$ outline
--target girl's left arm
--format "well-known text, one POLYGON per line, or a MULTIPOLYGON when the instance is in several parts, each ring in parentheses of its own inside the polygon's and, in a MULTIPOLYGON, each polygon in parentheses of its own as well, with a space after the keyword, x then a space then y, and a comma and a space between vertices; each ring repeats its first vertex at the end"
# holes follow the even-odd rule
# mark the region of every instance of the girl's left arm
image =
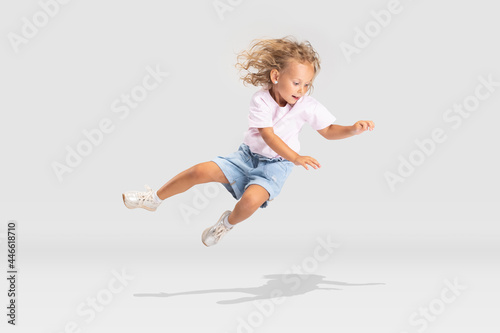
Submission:
POLYGON ((354 125, 350 126, 344 126, 333 124, 323 129, 316 131, 324 137, 329 140, 335 140, 347 138, 356 135, 358 135, 368 130, 371 131, 373 130, 375 126, 373 121, 366 121, 357 121, 354 125))

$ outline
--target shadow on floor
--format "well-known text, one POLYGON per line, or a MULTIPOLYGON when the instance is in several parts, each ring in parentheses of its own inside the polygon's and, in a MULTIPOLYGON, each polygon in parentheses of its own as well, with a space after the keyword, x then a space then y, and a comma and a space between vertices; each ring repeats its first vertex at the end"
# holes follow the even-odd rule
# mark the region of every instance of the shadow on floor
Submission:
POLYGON ((162 292, 156 293, 147 293, 133 294, 137 297, 169 297, 189 295, 197 295, 215 293, 245 293, 251 295, 234 299, 217 301, 218 304, 233 304, 246 302, 265 299, 270 299, 276 297, 275 292, 279 291, 279 297, 290 297, 305 294, 317 290, 343 290, 338 288, 323 288, 318 285, 329 285, 339 287, 366 286, 377 285, 385 285, 385 283, 368 283, 358 284, 325 280, 325 276, 306 274, 274 274, 262 276, 269 281, 259 287, 236 288, 201 290, 188 291, 173 293, 166 293, 162 292))

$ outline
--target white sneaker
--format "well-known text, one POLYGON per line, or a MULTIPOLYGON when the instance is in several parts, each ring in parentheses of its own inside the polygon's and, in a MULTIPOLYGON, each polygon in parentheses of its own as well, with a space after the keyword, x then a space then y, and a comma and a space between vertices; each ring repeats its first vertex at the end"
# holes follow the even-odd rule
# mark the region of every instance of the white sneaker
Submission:
POLYGON ((202 234, 202 241, 204 245, 208 247, 217 244, 222 238, 226 233, 230 231, 230 229, 226 228, 223 222, 223 220, 225 217, 230 215, 231 211, 225 211, 215 225, 204 230, 202 234))
POLYGON ((126 207, 130 209, 138 208, 142 208, 151 211, 156 211, 157 208, 161 203, 156 202, 153 197, 153 190, 149 186, 145 185, 147 192, 131 191, 122 194, 123 201, 126 207))

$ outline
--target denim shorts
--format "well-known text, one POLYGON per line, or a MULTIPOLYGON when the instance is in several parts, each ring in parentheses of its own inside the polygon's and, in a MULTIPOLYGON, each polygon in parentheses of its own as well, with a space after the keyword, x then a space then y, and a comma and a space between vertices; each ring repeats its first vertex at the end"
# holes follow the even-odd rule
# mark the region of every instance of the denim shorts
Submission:
POLYGON ((248 186, 255 184, 262 186, 269 194, 269 199, 260 206, 260 208, 265 208, 269 201, 273 200, 280 192, 286 180, 294 167, 293 163, 281 157, 275 158, 270 158, 251 152, 249 147, 243 143, 236 152, 224 157, 219 156, 213 160, 220 168, 230 183, 222 185, 230 192, 235 199, 239 200, 248 186))

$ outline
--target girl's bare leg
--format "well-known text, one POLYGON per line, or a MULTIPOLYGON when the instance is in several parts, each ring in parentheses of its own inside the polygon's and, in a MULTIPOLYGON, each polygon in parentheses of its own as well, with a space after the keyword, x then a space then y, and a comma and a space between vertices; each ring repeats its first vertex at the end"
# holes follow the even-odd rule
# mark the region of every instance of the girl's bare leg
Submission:
MULTIPOLYGON (((229 182, 219 167, 215 162, 211 161, 198 164, 180 173, 171 179, 157 191, 158 197, 163 200, 180 193, 184 192, 195 185, 210 182, 229 183, 229 182)), ((265 201, 269 199, 269 193, 262 186, 254 184, 249 186, 245 191, 228 218, 229 223, 234 225, 243 221, 249 218, 265 201)))
POLYGON ((236 205, 234 209, 228 218, 228 222, 233 225, 234 225, 243 221, 250 217, 263 203, 269 199, 269 193, 263 187, 259 185, 253 184, 248 187, 243 194, 240 200, 236 205))
POLYGON ((229 182, 217 164, 212 161, 200 163, 180 173, 171 179, 157 191, 158 197, 163 200, 177 194, 184 192, 193 186, 199 184, 211 182, 229 183, 229 182))

